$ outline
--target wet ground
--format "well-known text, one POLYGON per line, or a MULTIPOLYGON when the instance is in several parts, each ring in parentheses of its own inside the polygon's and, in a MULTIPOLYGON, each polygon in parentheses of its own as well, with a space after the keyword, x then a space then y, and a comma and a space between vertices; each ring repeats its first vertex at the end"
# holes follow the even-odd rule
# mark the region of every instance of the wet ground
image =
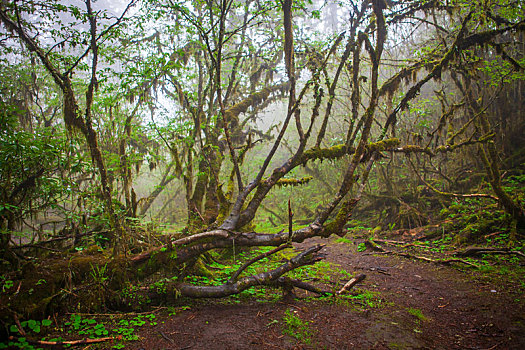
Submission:
POLYGON ((158 325, 139 329, 141 340, 127 345, 132 349, 484 349, 525 349, 525 296, 520 294, 518 286, 506 282, 504 276, 499 279, 483 279, 481 273, 471 268, 458 268, 419 261, 388 255, 377 255, 356 252, 356 246, 350 243, 337 243, 334 239, 324 240, 320 239, 301 246, 310 246, 316 243, 325 243, 326 260, 337 264, 349 272, 357 274, 364 273, 368 277, 356 287, 359 292, 368 291, 375 296, 369 300, 352 300, 337 298, 316 301, 292 298, 282 298, 272 302, 258 302, 254 299, 233 303, 223 300, 210 300, 198 302, 189 309, 172 315, 160 313, 157 318, 158 325), (297 339, 282 332, 286 326, 283 317, 287 311, 307 323, 310 336, 301 336, 297 339))

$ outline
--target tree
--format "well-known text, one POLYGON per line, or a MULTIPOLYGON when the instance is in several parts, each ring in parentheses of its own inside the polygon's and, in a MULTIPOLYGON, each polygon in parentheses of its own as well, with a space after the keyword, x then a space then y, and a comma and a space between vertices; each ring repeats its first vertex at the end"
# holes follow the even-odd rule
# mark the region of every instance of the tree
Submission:
MULTIPOLYGON (((491 143, 493 134, 483 118, 476 120, 483 108, 473 104, 477 97, 464 87, 466 101, 449 101, 445 96, 451 91, 440 92, 440 106, 430 108, 420 98, 433 83, 455 77, 461 65, 473 63, 472 51, 494 43, 503 36, 524 30, 523 18, 507 15, 504 21, 493 15, 490 8, 480 8, 469 2, 411 1, 405 2, 363 1, 358 5, 351 1, 342 8, 349 15, 346 31, 311 41, 296 25, 302 16, 319 16, 305 4, 286 0, 281 3, 250 1, 195 1, 145 2, 135 28, 121 37, 118 59, 131 64, 120 76, 124 91, 119 97, 129 100, 120 117, 124 122, 118 145, 119 169, 127 209, 137 207, 130 188, 130 143, 141 127, 136 114, 150 112, 153 129, 168 165, 159 190, 174 176, 180 176, 185 186, 188 232, 174 236, 161 236, 168 243, 138 251, 131 257, 116 255, 107 268, 120 273, 125 265, 130 279, 152 274, 164 268, 176 270, 181 277, 189 272, 201 256, 212 250, 236 247, 275 246, 274 252, 310 238, 346 234, 345 226, 364 194, 375 165, 385 158, 403 155, 404 172, 419 165, 432 165, 432 160, 475 145, 488 154, 485 161, 497 197, 484 193, 451 193, 440 190, 430 183, 429 171, 417 172, 414 184, 427 186, 442 196, 497 199, 505 204, 505 193, 498 190, 498 170, 494 170, 496 155, 491 143), (340 162, 338 176, 326 188, 333 190, 328 201, 303 228, 293 229, 293 203, 287 202, 288 229, 276 234, 253 231, 251 226, 266 197, 278 187, 308 184, 312 179, 292 177, 298 169, 323 161, 340 162), (391 49, 400 39, 393 34, 422 23, 432 26, 440 33, 427 40, 414 60, 391 63, 391 49), (250 124, 255 114, 277 101, 286 101, 282 121, 270 135, 250 124), (477 114, 471 118, 452 118, 465 105, 477 114), (255 172, 248 170, 254 151, 261 153, 255 172), (486 29, 476 25, 482 14, 493 21, 486 29), (163 24, 149 33, 144 33, 153 21, 163 24), (448 124, 448 136, 441 138, 441 133, 448 124), (263 142, 270 141, 267 148, 256 148, 263 142), (290 155, 279 154, 284 147, 290 155), (170 106, 160 109, 167 99, 170 106), (405 19, 416 23, 406 26, 405 19)), ((77 127, 85 138, 100 177, 106 210, 112 208, 111 182, 120 176, 109 176, 92 122, 95 88, 99 74, 97 51, 102 41, 125 17, 120 18, 99 35, 90 1, 86 0, 85 18, 91 27, 89 32, 91 59, 84 114, 79 115, 69 69, 63 75, 45 52, 14 18, 17 13, 1 8, 0 18, 35 54, 63 92, 65 125, 77 127)), ((312 287, 283 277, 286 272, 320 260, 320 245, 308 249, 273 271, 240 279, 235 274, 226 284, 210 287, 189 285, 179 281, 170 286, 180 295, 194 297, 220 297, 239 292, 255 284, 312 287)), ((120 226, 116 213, 109 212, 113 228, 120 226)), ((69 263, 81 270, 82 259, 74 259, 69 263)), ((119 288, 124 281, 115 277, 115 283, 119 288)), ((438 169, 432 176, 444 175, 438 169)), ((500 51, 499 57, 511 59, 500 51)))
MULTIPOLYGON (((60 89, 63 95, 63 113, 66 126, 73 130, 79 130, 84 136, 90 151, 91 157, 98 170, 101 184, 101 190, 105 204, 105 209, 117 238, 123 237, 124 232, 120 222, 114 210, 110 185, 108 182, 106 166, 101 154, 98 144, 97 134, 93 126, 92 113, 93 96, 97 85, 97 70, 99 45, 98 40, 108 33, 110 29, 121 21, 127 11, 135 2, 130 3, 120 18, 103 32, 97 34, 97 17, 92 8, 91 1, 86 0, 86 13, 80 13, 80 9, 76 7, 71 7, 72 13, 76 18, 89 23, 89 44, 83 54, 72 64, 67 66, 64 73, 60 72, 60 67, 50 59, 49 55, 34 38, 28 35, 21 22, 19 12, 25 10, 31 13, 37 10, 35 4, 29 4, 28 8, 20 9, 15 2, 8 8, 0 7, 0 18, 5 27, 16 34, 27 48, 36 55, 60 89), (80 62, 90 51, 92 55, 90 81, 86 91, 85 112, 81 114, 76 95, 72 85, 71 74, 80 62)), ((43 7, 44 11, 38 15, 45 16, 49 15, 48 9, 58 12, 67 11, 67 7, 58 3, 54 3, 49 7, 43 7)), ((63 42, 52 44, 51 51, 59 44, 65 44, 63 42)))

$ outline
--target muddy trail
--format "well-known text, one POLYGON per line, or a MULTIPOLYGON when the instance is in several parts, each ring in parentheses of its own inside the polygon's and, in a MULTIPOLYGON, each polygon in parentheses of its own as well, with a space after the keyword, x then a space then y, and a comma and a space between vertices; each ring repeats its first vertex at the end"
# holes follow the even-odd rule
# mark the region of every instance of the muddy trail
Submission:
POLYGON ((356 245, 351 243, 338 243, 333 239, 319 240, 295 246, 299 248, 318 243, 326 244, 324 250, 327 260, 354 274, 366 274, 366 279, 354 288, 374 296, 369 299, 349 300, 331 297, 320 300, 302 298, 304 294, 297 293, 298 298, 285 297, 273 302, 258 302, 254 299, 235 304, 224 300, 206 300, 193 304, 190 309, 170 315, 159 313, 157 325, 144 327, 139 331, 140 341, 128 344, 130 349, 525 349, 525 304, 518 285, 506 282, 504 278, 488 279, 474 269, 440 265, 389 255, 379 255, 366 252, 357 252, 356 245), (287 314, 304 322, 306 331, 298 330, 294 337, 287 334, 285 318, 287 314))

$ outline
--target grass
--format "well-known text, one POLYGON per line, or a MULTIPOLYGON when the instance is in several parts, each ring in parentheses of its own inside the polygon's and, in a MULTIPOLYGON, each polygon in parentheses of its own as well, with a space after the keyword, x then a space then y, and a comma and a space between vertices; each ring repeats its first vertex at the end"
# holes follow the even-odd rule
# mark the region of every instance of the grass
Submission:
POLYGON ((408 308, 407 311, 409 314, 415 317, 419 320, 425 322, 429 320, 429 318, 423 314, 421 310, 416 308, 408 308))
POLYGON ((336 244, 337 243, 353 244, 351 243, 353 242, 349 239, 342 237, 335 239, 336 244))
POLYGON ((284 314, 283 319, 283 328, 282 333, 285 335, 291 336, 300 342, 306 344, 311 344, 313 333, 309 326, 309 322, 301 319, 300 317, 296 315, 296 311, 292 311, 289 309, 287 309, 284 314))

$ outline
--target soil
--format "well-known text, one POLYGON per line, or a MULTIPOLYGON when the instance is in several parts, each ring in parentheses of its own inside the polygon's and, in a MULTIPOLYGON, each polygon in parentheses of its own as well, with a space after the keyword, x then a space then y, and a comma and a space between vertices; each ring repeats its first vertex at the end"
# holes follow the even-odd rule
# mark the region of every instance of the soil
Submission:
POLYGON ((338 243, 333 239, 323 240, 319 239, 297 246, 299 248, 318 243, 328 244, 324 249, 327 260, 337 264, 349 272, 357 274, 364 273, 368 277, 355 288, 376 292, 382 301, 380 307, 337 302, 333 299, 315 301, 298 298, 285 297, 275 302, 244 301, 239 304, 229 303, 224 300, 207 300, 193 304, 190 309, 171 316, 160 313, 157 318, 158 325, 142 327, 139 332, 140 341, 128 344, 129 349, 366 349, 525 349, 525 310, 523 288, 500 280, 492 281, 482 278, 481 274, 474 270, 416 261, 400 257, 357 252, 354 244, 338 243), (283 334, 283 316, 288 309, 303 320, 310 321, 309 326, 313 334, 309 344, 283 334), (409 312, 410 308, 420 310, 421 318, 409 312))

